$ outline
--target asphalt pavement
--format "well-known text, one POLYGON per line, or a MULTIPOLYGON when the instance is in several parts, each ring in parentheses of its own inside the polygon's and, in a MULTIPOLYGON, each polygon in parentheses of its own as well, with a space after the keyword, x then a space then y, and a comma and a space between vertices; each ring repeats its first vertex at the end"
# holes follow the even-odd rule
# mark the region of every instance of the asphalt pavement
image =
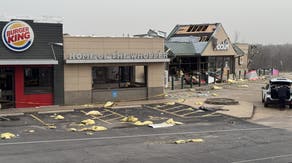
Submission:
MULTIPOLYGON (((74 122, 78 123, 81 119, 89 118, 81 112, 62 113, 65 119, 60 121, 54 120, 49 116, 53 114, 34 114, 42 120, 49 123, 56 123, 57 129, 49 129, 27 115, 12 118, 12 121, 1 121, 0 130, 4 132, 8 131, 16 134, 16 138, 9 140, 0 140, 0 162, 10 163, 61 162, 103 162, 108 163, 113 162, 125 162, 129 163, 133 162, 166 162, 170 163, 179 162, 239 162, 291 162, 292 158, 292 133, 284 129, 280 129, 267 127, 250 123, 241 119, 216 113, 214 117, 210 112, 197 112, 191 117, 182 117, 171 111, 170 107, 184 107, 177 104, 163 107, 161 103, 159 108, 157 105, 149 105, 157 109, 146 108, 133 108, 113 109, 111 110, 123 116, 133 115, 148 121, 149 116, 162 118, 154 120, 155 124, 166 120, 164 118, 173 118, 174 120, 183 122, 185 124, 164 128, 153 128, 146 126, 137 126, 127 123, 120 123, 119 118, 113 121, 109 124, 96 119, 97 125, 107 126, 109 129, 105 131, 94 132, 93 135, 87 135, 86 132, 70 132, 66 130, 74 122), (190 142, 183 144, 175 144, 174 142, 178 140, 187 140, 190 139, 202 139, 204 142, 190 142), (170 113, 161 110, 170 109, 170 113), (33 133, 27 132, 34 129, 33 133)), ((195 107, 192 111, 198 111, 195 107)))

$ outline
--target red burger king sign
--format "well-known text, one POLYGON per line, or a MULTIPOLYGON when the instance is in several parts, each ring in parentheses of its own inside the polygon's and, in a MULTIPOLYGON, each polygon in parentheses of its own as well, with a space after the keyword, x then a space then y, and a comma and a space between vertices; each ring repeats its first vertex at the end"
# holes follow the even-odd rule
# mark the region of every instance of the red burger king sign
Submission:
POLYGON ((12 21, 5 25, 5 26, 2 32, 2 38, 3 42, 7 48, 13 51, 20 52, 27 50, 32 44, 34 40, 34 33, 31 27, 25 22, 17 20, 18 21, 12 21))

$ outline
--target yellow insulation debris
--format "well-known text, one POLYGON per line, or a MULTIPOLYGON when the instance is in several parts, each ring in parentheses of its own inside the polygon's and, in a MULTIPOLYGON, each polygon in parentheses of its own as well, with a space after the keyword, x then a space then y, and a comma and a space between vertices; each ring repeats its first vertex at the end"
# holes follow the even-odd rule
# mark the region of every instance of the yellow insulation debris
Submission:
POLYGON ((148 121, 140 122, 142 121, 138 121, 134 123, 134 125, 141 126, 153 124, 153 122, 152 121, 148 121))
POLYGON ((94 125, 95 123, 95 121, 91 119, 87 119, 80 122, 86 125, 94 125))
POLYGON ((106 108, 110 107, 114 105, 114 102, 110 101, 108 101, 104 104, 104 108, 106 108))
POLYGON ((175 105, 175 102, 166 102, 168 103, 164 103, 167 105, 175 105))
POLYGON ((90 111, 85 114, 87 115, 98 116, 102 116, 102 115, 99 111, 93 110, 94 111, 90 111))
POLYGON ((61 115, 57 115, 53 118, 56 120, 63 120, 65 118, 61 115))
POLYGON ((16 136, 12 133, 8 132, 4 133, 1 134, 1 139, 11 139, 15 137, 16 136))
POLYGON ((137 117, 133 116, 130 116, 126 117, 120 120, 123 122, 133 122, 134 123, 138 121, 139 119, 137 117))
POLYGON ((183 123, 182 122, 174 121, 173 118, 171 118, 169 119, 164 123, 170 124, 177 125, 182 125, 183 123))

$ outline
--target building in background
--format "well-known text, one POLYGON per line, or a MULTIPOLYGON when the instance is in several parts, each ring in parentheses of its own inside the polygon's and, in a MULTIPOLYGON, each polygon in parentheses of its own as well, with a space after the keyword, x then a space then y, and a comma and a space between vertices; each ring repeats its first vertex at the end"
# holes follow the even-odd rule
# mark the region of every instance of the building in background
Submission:
POLYGON ((123 37, 119 38, 103 37, 85 37, 65 35, 64 38, 64 55, 65 63, 64 67, 65 89, 65 104, 80 104, 102 102, 109 100, 115 101, 153 99, 165 97, 164 96, 165 63, 170 62, 164 50, 164 38, 139 38, 123 37))
POLYGON ((42 106, 57 104, 63 104, 64 91, 63 68, 63 25, 59 23, 47 23, 35 22, 32 20, 13 20, 9 21, 0 21, 0 27, 2 34, 0 44, 0 98, 1 108, 16 108, 42 106))
POLYGON ((215 72, 222 69, 227 70, 231 73, 234 73, 235 69, 235 64, 234 66, 235 59, 234 57, 236 54, 228 35, 225 31, 221 23, 216 23, 214 24, 200 24, 180 25, 176 25, 166 39, 165 48, 171 58, 169 67, 169 71, 170 75, 175 75, 181 71, 185 74, 191 74, 211 72, 215 72))
POLYGON ((234 42, 233 47, 236 52, 235 59, 235 72, 234 72, 237 77, 241 76, 243 78, 244 73, 246 73, 248 72, 248 68, 247 66, 248 62, 248 58, 249 44, 243 43, 235 43, 234 42))

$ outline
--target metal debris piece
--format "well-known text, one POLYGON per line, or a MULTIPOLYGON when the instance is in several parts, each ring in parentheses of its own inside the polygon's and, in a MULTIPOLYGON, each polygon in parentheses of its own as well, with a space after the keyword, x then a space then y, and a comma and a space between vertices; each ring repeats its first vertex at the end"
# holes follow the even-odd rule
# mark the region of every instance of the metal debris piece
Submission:
POLYGON ((160 128, 171 127, 175 125, 173 124, 168 124, 164 122, 163 123, 153 124, 148 125, 153 128, 160 128))

